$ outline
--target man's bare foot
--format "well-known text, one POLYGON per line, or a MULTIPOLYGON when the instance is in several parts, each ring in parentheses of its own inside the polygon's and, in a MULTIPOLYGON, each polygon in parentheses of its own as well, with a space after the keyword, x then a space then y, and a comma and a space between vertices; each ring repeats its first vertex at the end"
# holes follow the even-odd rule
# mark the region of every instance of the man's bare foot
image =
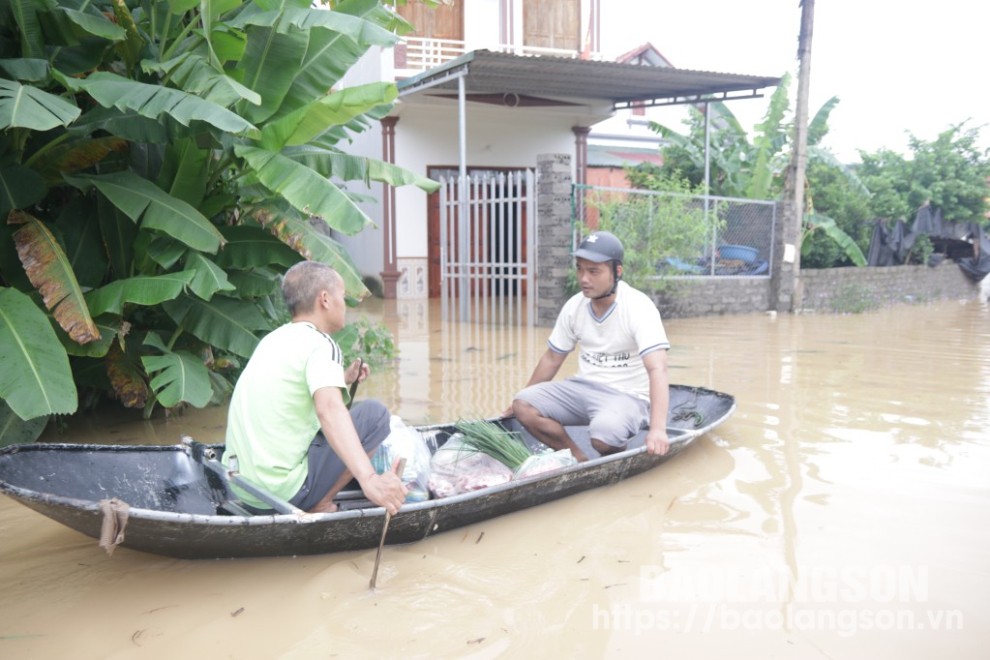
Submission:
POLYGON ((316 505, 307 512, 309 513, 332 513, 338 511, 338 506, 335 502, 331 502, 327 504, 320 503, 316 505))

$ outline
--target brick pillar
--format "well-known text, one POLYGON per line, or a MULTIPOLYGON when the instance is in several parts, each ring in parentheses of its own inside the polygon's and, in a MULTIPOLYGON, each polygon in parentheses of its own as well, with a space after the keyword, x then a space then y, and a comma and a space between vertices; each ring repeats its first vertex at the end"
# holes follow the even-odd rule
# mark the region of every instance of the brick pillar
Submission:
MULTIPOLYGON (((383 182, 382 208, 383 216, 382 220, 383 230, 383 270, 380 274, 383 281, 383 298, 388 299, 395 299, 397 295, 397 281, 401 275, 397 268, 396 221, 395 212, 396 206, 395 187, 383 182)), ((400 117, 390 116, 381 119, 383 152, 382 159, 385 163, 395 164, 395 127, 400 117)))
POLYGON ((552 326, 562 305, 565 301, 567 276, 573 265, 572 251, 573 247, 571 210, 572 179, 570 154, 544 154, 537 157, 538 184, 537 189, 537 283, 536 326, 552 326))

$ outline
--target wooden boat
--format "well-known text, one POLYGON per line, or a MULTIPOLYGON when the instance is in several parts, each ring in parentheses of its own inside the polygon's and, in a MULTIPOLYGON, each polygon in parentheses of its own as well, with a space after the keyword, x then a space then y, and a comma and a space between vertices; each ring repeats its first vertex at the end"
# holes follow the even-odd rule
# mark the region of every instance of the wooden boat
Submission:
MULTIPOLYGON (((277 514, 253 515, 239 505, 230 487, 231 481, 250 489, 236 473, 230 473, 218 462, 224 447, 203 445, 188 439, 181 444, 166 446, 123 446, 80 444, 29 444, 8 446, 0 451, 0 492, 63 524, 110 545, 108 551, 117 546, 105 537, 123 530, 121 545, 135 550, 181 558, 220 558, 316 554, 378 547, 386 511, 360 498, 360 491, 342 491, 340 501, 348 505, 335 513, 307 514, 267 495, 277 514)), ((624 452, 601 457, 591 449, 586 427, 568 427, 569 434, 588 455, 589 460, 560 470, 445 498, 408 503, 390 521, 386 543, 401 544, 623 480, 653 468, 683 451, 697 439, 726 420, 736 408, 733 396, 699 387, 672 385, 668 427, 671 449, 663 456, 649 454, 643 445, 644 430, 624 452)), ((453 423, 416 428, 434 446, 442 445, 455 431, 453 423)), ((510 431, 519 431, 529 445, 543 447, 512 418, 495 420, 510 431)))

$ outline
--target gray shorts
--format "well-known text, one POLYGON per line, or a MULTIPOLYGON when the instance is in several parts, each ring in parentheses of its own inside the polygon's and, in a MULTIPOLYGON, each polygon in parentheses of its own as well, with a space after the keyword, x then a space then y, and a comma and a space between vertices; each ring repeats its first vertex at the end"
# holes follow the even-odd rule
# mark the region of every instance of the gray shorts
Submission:
MULTIPOLYGON (((290 503, 305 511, 318 504, 346 470, 346 466, 329 445, 323 433, 319 431, 311 442, 308 452, 308 471, 307 476, 300 490, 290 499, 290 503)), ((355 402, 350 409, 350 414, 359 438, 366 453, 372 454, 390 433, 390 413, 382 403, 372 398, 355 402)))
POLYGON ((621 392, 613 388, 578 377, 574 377, 563 380, 541 383, 525 388, 514 397, 531 405, 543 416, 553 419, 565 426, 588 425, 590 437, 614 447, 625 447, 634 435, 649 425, 649 403, 637 397, 621 392))

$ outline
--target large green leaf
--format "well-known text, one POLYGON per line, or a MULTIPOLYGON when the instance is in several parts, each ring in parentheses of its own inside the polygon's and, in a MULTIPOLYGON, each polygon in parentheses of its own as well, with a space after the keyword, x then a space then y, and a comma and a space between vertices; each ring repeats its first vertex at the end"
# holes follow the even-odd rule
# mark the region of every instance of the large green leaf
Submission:
POLYGON ((244 101, 256 106, 261 103, 260 95, 238 82, 223 71, 219 71, 211 65, 206 57, 192 53, 187 53, 171 60, 160 63, 145 61, 142 65, 146 72, 170 75, 175 84, 185 91, 223 107, 227 107, 238 101, 244 101))
POLYGON ((163 165, 157 181, 160 187, 199 210, 207 191, 211 163, 213 155, 211 150, 200 148, 192 138, 185 138, 170 145, 166 150, 166 161, 163 165))
POLYGON ((123 41, 127 32, 121 27, 112 22, 105 16, 94 8, 92 13, 85 12, 63 7, 61 11, 69 20, 88 34, 110 41, 123 41))
POLYGON ((73 413, 77 406, 77 393, 66 353, 59 342, 45 314, 23 293, 15 289, 0 287, 0 396, 21 419, 31 419, 44 415, 73 413))
POLYGON ((103 175, 79 177, 75 180, 89 183, 96 186, 118 209, 144 228, 157 230, 169 235, 196 250, 215 253, 223 242, 223 237, 212 223, 189 204, 169 194, 151 182, 129 171, 103 175))
POLYGON ((27 58, 45 58, 45 37, 37 14, 42 7, 34 0, 9 0, 4 7, 4 15, 8 6, 19 33, 22 55, 27 58))
POLYGON ((69 263, 80 285, 85 288, 97 287, 104 281, 108 268, 108 262, 98 216, 96 204, 92 198, 76 197, 63 207, 54 225, 55 229, 59 234, 69 263))
POLYGON ((97 214, 101 234, 111 271, 115 277, 122 278, 130 276, 134 253, 134 245, 138 232, 138 227, 132 222, 103 195, 96 196, 97 214))
POLYGON ((270 215, 266 212, 258 212, 255 218, 283 242, 291 247, 304 257, 330 265, 342 276, 348 295, 359 300, 370 294, 348 253, 342 245, 331 238, 324 229, 319 229, 310 222, 286 213, 274 214, 270 215))
POLYGON ((263 228, 245 225, 221 226, 221 231, 227 242, 215 261, 222 268, 244 269, 263 266, 276 265, 290 267, 300 260, 300 255, 263 228))
POLYGON ((269 323, 252 303, 216 295, 208 302, 189 296, 183 296, 178 299, 164 303, 163 307, 176 324, 206 343, 245 357, 250 357, 259 341, 255 331, 267 331, 271 329, 269 323))
POLYGON ((187 255, 184 267, 196 273, 190 283, 190 287, 195 294, 204 300, 210 300, 217 291, 232 291, 236 288, 229 281, 225 272, 213 262, 200 253, 192 252, 187 255))
POLYGON ((47 190, 43 178, 32 169, 17 165, 0 169, 0 222, 5 221, 6 217, 10 210, 30 207, 43 198, 47 190))
POLYGON ((6 79, 0 79, 0 130, 19 127, 40 131, 46 131, 59 126, 67 126, 79 116, 81 112, 79 108, 59 97, 34 87, 6 79))
POLYGON ((301 213, 315 215, 324 219, 332 228, 352 236, 372 223, 362 210, 335 184, 314 171, 278 153, 245 145, 237 145, 234 152, 246 161, 260 182, 270 190, 280 195, 301 213))
POLYGON ((185 286, 189 285, 196 274, 192 269, 158 276, 141 276, 116 280, 98 289, 86 293, 85 298, 91 312, 95 316, 107 313, 122 314, 124 305, 129 303, 145 306, 153 306, 179 297, 185 286))
POLYGON ((258 129, 245 119, 225 108, 186 92, 157 85, 137 82, 109 72, 97 72, 84 79, 69 78, 53 72, 62 84, 72 91, 87 93, 103 106, 136 112, 145 117, 156 119, 169 117, 186 127, 193 121, 202 121, 222 131, 253 138, 259 137, 258 129))
POLYGON ((86 137, 101 131, 104 131, 114 136, 137 143, 164 144, 169 142, 169 130, 165 123, 153 118, 144 117, 129 111, 123 112, 114 108, 105 108, 98 106, 85 113, 68 128, 69 132, 86 137))
POLYGON ((42 433, 48 422, 48 416, 40 416, 30 420, 21 420, 5 402, 0 398, 0 448, 10 445, 34 442, 42 433))
MULTIPOLYGON (((833 219, 825 215, 812 213, 804 216, 806 226, 805 231, 810 232, 820 229, 825 232, 827 236, 843 249, 848 258, 857 266, 863 267, 867 265, 867 261, 861 250, 854 240, 839 227, 833 219)), ((810 245, 810 241, 802 241, 802 248, 806 244, 810 245)))
POLYGON ((239 298, 260 298, 276 294, 280 289, 280 276, 276 271, 266 268, 257 268, 250 270, 236 270, 228 272, 228 279, 235 287, 239 298))
POLYGON ((275 120, 270 121, 263 127, 261 147, 276 151, 285 146, 293 146, 308 143, 333 126, 346 124, 354 118, 379 105, 391 103, 398 96, 395 84, 385 83, 373 83, 348 88, 320 97, 287 115, 275 120))
POLYGON ((439 183, 431 179, 416 174, 408 170, 380 160, 351 155, 309 145, 283 149, 282 154, 312 169, 323 176, 336 178, 345 181, 359 180, 367 184, 373 181, 383 182, 395 186, 414 185, 429 193, 436 191, 439 187, 439 183))
POLYGON ((208 369, 199 358, 185 351, 169 351, 156 334, 150 332, 144 343, 160 350, 164 354, 155 356, 142 356, 141 360, 142 364, 149 374, 153 374, 150 384, 157 396, 158 402, 169 409, 184 401, 196 407, 203 407, 209 403, 213 393, 208 369))
POLYGON ((19 210, 10 212, 8 223, 22 225, 13 234, 19 258, 33 286, 41 293, 45 306, 52 311, 54 317, 71 338, 81 344, 99 339, 99 332, 94 323, 84 300, 82 291, 68 258, 63 249, 46 225, 36 218, 19 210))
POLYGON ((47 60, 42 59, 22 58, 7 58, 5 59, 0 59, 0 70, 14 80, 32 82, 44 82, 48 76, 49 66, 47 60))
POLYGON ((294 7, 281 3, 259 3, 247 9, 231 22, 234 26, 243 26, 248 35, 247 50, 238 67, 238 75, 246 85, 259 92, 264 99, 262 108, 245 108, 246 117, 258 123, 276 113, 283 114, 293 111, 326 94, 372 45, 389 46, 397 39, 388 29, 397 25, 396 15, 374 0, 340 3, 332 12, 300 4, 294 7))
POLYGON ((308 44, 308 33, 292 28, 285 34, 274 28, 256 27, 248 31, 248 38, 244 55, 234 73, 242 83, 260 95, 262 101, 260 105, 253 105, 242 102, 238 105, 238 111, 251 122, 260 123, 268 119, 278 111, 292 83, 291 73, 300 65, 308 44))

